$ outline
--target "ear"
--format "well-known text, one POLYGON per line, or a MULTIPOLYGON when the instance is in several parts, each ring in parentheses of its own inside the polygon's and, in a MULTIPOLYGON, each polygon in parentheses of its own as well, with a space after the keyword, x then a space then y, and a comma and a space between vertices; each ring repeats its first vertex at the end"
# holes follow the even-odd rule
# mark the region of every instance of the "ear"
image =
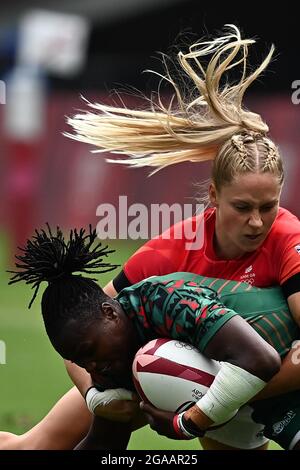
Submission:
POLYGON ((119 317, 116 311, 115 310, 114 305, 107 301, 106 301, 101 304, 101 308, 105 318, 109 320, 114 320, 114 321, 118 320, 119 317))
POLYGON ((218 207, 218 194, 214 183, 212 181, 210 184, 208 194, 209 192, 209 199, 211 204, 216 207, 217 205, 218 207))

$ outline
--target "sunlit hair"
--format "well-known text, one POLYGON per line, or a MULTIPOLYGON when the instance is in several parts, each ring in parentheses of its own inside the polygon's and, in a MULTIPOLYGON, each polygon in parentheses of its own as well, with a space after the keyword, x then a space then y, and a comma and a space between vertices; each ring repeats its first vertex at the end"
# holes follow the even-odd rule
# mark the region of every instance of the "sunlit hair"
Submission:
POLYGON ((278 176, 280 183, 283 179, 282 163, 278 150, 272 141, 267 137, 268 127, 259 114, 253 113, 243 107, 244 94, 250 85, 266 68, 270 62, 274 49, 273 44, 263 62, 252 72, 248 73, 248 47, 256 41, 252 39, 242 39, 239 29, 233 25, 225 25, 225 34, 212 40, 204 40, 191 45, 188 53, 178 52, 178 60, 182 75, 193 84, 189 93, 181 89, 181 81, 173 79, 164 56, 165 75, 156 74, 160 76, 162 82, 168 82, 175 92, 166 106, 159 92, 149 100, 150 110, 139 110, 110 106, 97 103, 88 105, 95 111, 76 115, 68 120, 75 134, 65 134, 79 141, 89 143, 98 148, 95 152, 108 152, 126 155, 125 159, 108 159, 108 161, 121 163, 136 167, 150 166, 155 168, 152 173, 170 165, 187 161, 196 162, 210 160, 214 160, 213 178, 218 185, 226 167, 225 181, 242 171, 268 171, 278 176), (234 71, 239 73, 239 77, 234 83, 231 75, 234 71))

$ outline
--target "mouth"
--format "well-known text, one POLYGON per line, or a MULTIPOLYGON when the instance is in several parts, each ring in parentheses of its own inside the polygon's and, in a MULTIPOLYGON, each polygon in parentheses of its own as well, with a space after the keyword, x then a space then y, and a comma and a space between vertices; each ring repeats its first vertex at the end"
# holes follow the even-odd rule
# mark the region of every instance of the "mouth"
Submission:
POLYGON ((261 232, 260 234, 251 235, 249 234, 244 236, 249 240, 254 241, 255 241, 261 238, 263 234, 261 232))

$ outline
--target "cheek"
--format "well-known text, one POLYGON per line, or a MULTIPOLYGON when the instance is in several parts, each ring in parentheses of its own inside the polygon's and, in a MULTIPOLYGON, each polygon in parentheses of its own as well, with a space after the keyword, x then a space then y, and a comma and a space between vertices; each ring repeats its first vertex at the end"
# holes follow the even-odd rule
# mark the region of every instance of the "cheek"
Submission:
POLYGON ((127 336, 127 335, 122 334, 120 335, 115 335, 115 336, 111 341, 111 348, 113 352, 113 355, 116 361, 121 362, 127 362, 130 355, 131 342, 127 336))
POLYGON ((274 222, 278 213, 278 209, 277 208, 273 210, 265 213, 261 213, 261 218, 263 222, 265 230, 268 232, 274 222))
POLYGON ((243 215, 238 214, 238 213, 231 208, 226 207, 221 211, 220 212, 219 217, 221 229, 228 234, 232 234, 238 232, 239 232, 241 226, 244 225, 245 221, 243 215))

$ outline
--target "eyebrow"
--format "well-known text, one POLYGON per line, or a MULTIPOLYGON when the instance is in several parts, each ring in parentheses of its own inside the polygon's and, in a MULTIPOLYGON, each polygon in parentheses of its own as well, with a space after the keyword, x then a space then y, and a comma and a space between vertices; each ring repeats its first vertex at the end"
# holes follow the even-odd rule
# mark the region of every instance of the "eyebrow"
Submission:
MULTIPOLYGON (((235 203, 239 203, 244 204, 251 205, 254 203, 249 201, 241 199, 233 199, 232 202, 235 203)), ((279 200, 278 199, 274 199, 262 203, 261 206, 274 204, 278 203, 279 200)))

